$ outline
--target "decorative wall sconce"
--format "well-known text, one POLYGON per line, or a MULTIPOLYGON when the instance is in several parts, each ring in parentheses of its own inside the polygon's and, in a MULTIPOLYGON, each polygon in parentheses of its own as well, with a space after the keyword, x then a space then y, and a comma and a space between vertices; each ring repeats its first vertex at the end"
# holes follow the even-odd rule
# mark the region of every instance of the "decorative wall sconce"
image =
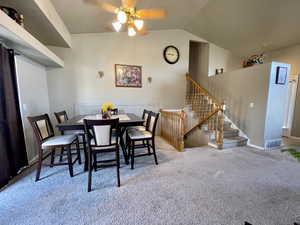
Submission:
POLYGON ((148 77, 148 82, 151 83, 152 83, 152 77, 148 77))
POLYGON ((104 76, 104 72, 102 71, 98 71, 98 76, 101 80, 104 76))

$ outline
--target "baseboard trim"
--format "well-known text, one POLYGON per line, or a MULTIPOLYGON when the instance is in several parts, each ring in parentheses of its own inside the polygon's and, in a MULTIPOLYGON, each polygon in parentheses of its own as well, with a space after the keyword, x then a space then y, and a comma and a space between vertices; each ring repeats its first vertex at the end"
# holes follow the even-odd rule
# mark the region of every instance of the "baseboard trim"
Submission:
POLYGON ((37 155, 29 161, 29 167, 34 165, 37 161, 38 159, 38 155, 37 155))
POLYGON ((261 150, 265 150, 265 148, 260 146, 255 145, 248 142, 248 144, 247 145, 254 148, 261 150))

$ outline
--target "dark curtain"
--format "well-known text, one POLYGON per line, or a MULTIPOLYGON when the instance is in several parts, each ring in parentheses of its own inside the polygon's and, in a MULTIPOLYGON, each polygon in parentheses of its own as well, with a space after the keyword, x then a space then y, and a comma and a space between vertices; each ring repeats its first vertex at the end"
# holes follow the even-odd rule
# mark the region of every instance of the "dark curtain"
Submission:
POLYGON ((20 169, 28 165, 25 143, 22 124, 19 105, 16 72, 15 67, 14 54, 13 50, 6 49, 0 44, 0 187, 6 185, 11 178, 18 174, 20 169))

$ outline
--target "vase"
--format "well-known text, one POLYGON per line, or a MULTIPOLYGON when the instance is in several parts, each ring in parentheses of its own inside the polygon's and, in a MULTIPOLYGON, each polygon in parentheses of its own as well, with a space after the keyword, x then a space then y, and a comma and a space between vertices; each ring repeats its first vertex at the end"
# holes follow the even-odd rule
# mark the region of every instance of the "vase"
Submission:
POLYGON ((102 118, 105 119, 110 119, 111 117, 111 112, 109 109, 108 111, 102 112, 102 118))

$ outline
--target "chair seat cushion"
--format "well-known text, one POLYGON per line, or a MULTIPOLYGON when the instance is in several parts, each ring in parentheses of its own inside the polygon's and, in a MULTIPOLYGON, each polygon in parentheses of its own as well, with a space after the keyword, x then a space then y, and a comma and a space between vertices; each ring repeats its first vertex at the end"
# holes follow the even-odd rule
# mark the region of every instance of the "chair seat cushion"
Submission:
POLYGON ((63 136, 58 136, 52 137, 48 139, 43 143, 42 144, 42 148, 46 148, 58 146, 65 145, 69 145, 73 143, 77 138, 77 136, 75 135, 61 135, 63 136))
POLYGON ((142 131, 134 129, 130 129, 132 130, 129 130, 128 134, 130 139, 134 140, 139 139, 148 139, 152 138, 152 133, 148 131, 142 131))
POLYGON ((112 149, 116 148, 116 136, 112 136, 111 138, 111 142, 112 146, 99 147, 97 146, 93 147, 94 144, 95 146, 95 141, 93 138, 90 143, 91 145, 92 150, 101 150, 108 149, 112 149))
POLYGON ((144 126, 135 126, 131 127, 128 127, 128 130, 135 129, 141 131, 146 131, 146 127, 144 126))

